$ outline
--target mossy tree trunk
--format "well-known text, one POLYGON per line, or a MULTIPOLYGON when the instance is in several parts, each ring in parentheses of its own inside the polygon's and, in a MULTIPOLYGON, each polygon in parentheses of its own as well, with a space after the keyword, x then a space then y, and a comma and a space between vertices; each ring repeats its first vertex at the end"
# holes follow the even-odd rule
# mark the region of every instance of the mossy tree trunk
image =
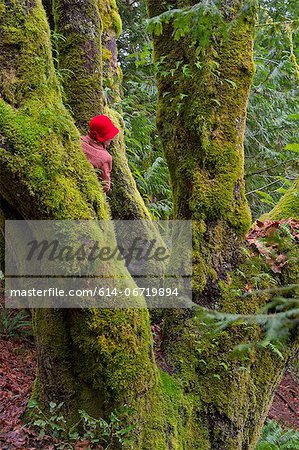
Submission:
MULTIPOLYGON (((166 347, 169 362, 174 369, 172 374, 157 370, 153 357, 148 315, 146 309, 114 310, 35 310, 34 323, 38 354, 38 373, 33 394, 44 408, 50 400, 65 401, 65 411, 69 419, 74 420, 79 407, 96 416, 105 415, 113 408, 127 401, 137 409, 136 450, 198 449, 205 450, 253 450, 273 393, 284 367, 285 362, 265 349, 250 352, 244 362, 234 357, 232 350, 236 344, 246 341, 247 337, 257 340, 260 336, 259 329, 236 326, 213 339, 200 324, 201 318, 176 311, 170 314, 165 334, 172 347, 166 347)), ((247 97, 252 75, 252 19, 241 14, 225 39, 215 39, 214 48, 208 46, 205 60, 211 63, 200 72, 192 66, 194 61, 187 37, 183 41, 173 44, 170 27, 166 28, 164 35, 156 40, 156 55, 165 51, 170 58, 170 68, 179 55, 190 67, 194 77, 160 80, 159 125, 171 170, 177 218, 194 220, 195 284, 196 301, 213 306, 220 305, 224 311, 253 312, 269 298, 253 297, 246 301, 235 292, 245 284, 242 273, 252 278, 262 271, 261 262, 250 266, 246 260, 238 271, 234 271, 233 251, 237 254, 249 224, 249 213, 244 197, 242 148, 247 97), (175 97, 181 93, 189 96, 178 115, 169 108, 162 93, 165 88, 175 97), (212 73, 214 57, 219 64, 217 74, 212 73)), ((0 97, 0 194, 7 204, 6 213, 12 207, 21 219, 109 219, 109 209, 97 179, 80 148, 79 134, 68 111, 63 105, 52 58, 48 24, 41 0, 0 0, 0 62, 1 66, 0 97)), ((98 3, 85 2, 83 10, 88 14, 87 6, 94 8, 92 26, 96 36, 105 26, 98 3)), ((162 3, 152 1, 150 5, 152 15, 161 12, 162 3)), ((73 2, 80 32, 81 2, 73 2)), ((79 48, 84 47, 83 37, 79 32, 79 48)), ((140 218, 140 212, 130 216, 140 218)), ((116 267, 122 273, 126 268, 116 267)))
POLYGON ((79 130, 85 130, 91 118, 103 111, 105 101, 104 100, 102 86, 102 49, 101 45, 102 21, 99 10, 99 2, 95 0, 89 0, 85 1, 79 0, 72 1, 66 0, 52 0, 54 15, 55 31, 59 37, 56 43, 57 48, 58 66, 64 91, 64 103, 68 105, 71 113, 79 130))
MULTIPOLYGON (((8 212, 11 207, 17 211, 18 218, 29 219, 75 219, 90 220, 110 218, 109 209, 100 185, 81 148, 78 132, 69 113, 63 105, 52 59, 49 28, 41 0, 25 1, 4 1, 0 1, 0 63, 1 67, 0 90, 0 152, 1 156, 0 175, 0 194, 5 200, 1 206, 8 212)), ((148 314, 145 309, 89 310, 50 310, 36 309, 34 313, 34 326, 36 338, 38 359, 38 372, 33 394, 41 406, 47 408, 49 401, 64 401, 67 418, 75 420, 79 407, 95 415, 106 414, 114 407, 125 402, 144 397, 157 383, 157 372, 154 364, 148 314)), ((122 272, 125 268, 115 267, 115 271, 122 272)), ((99 230, 97 239, 103 239, 99 230)))
MULTIPOLYGON (((243 173, 244 160, 243 143, 245 127, 247 101, 254 72, 253 53, 253 34, 254 18, 253 14, 240 15, 241 1, 228 1, 223 7, 227 25, 232 27, 227 36, 215 28, 213 43, 207 46, 202 54, 197 55, 197 45, 192 45, 192 38, 188 34, 178 41, 174 41, 172 24, 164 26, 162 35, 154 37, 155 60, 160 66, 157 77, 159 95, 157 117, 157 121, 171 175, 174 200, 174 214, 176 218, 190 219, 194 220, 194 268, 195 272, 194 291, 199 303, 210 306, 218 285, 218 280, 226 278, 226 273, 236 264, 238 248, 250 226, 251 220, 249 208, 245 198, 243 173), (212 267, 206 264, 209 259, 213 261, 212 267)), ((164 12, 166 8, 163 3, 148 0, 150 16, 155 16, 164 12)), ((172 1, 166 5, 173 9, 187 7, 197 2, 172 1)), ((215 19, 210 17, 211 23, 215 19)))
POLYGON ((59 66, 62 76, 62 81, 65 92, 65 103, 70 105, 71 112, 79 129, 83 133, 87 133, 89 120, 94 116, 100 114, 108 114, 121 131, 114 140, 109 150, 113 156, 112 190, 107 194, 113 219, 150 219, 150 215, 138 190, 127 161, 124 143, 124 125, 120 114, 113 108, 115 103, 120 101, 121 70, 117 60, 117 47, 116 40, 121 30, 121 21, 115 0, 91 0, 87 2, 66 0, 53 0, 55 25, 55 31, 64 38, 57 40, 59 66))
MULTIPOLYGON (((171 176, 175 218, 193 220, 193 288, 194 300, 197 304, 231 313, 253 314, 266 302, 270 300, 270 296, 254 296, 249 300, 241 299, 236 291, 244 291, 246 284, 265 271, 269 284, 278 285, 279 281, 259 262, 255 264, 242 255, 246 232, 250 229, 251 217, 244 190, 244 160, 243 143, 245 128, 247 102, 254 72, 253 53, 253 35, 256 9, 243 1, 235 0, 221 3, 222 20, 208 12, 202 21, 204 29, 198 35, 210 32, 209 43, 196 42, 190 30, 175 41, 173 21, 169 21, 153 36, 155 61, 158 65, 157 82, 159 92, 157 122, 171 176)), ((267 349, 253 351, 244 363, 232 352, 236 345, 245 343, 248 339, 254 342, 261 340, 261 333, 256 329, 235 326, 216 337, 200 326, 200 319, 194 311, 172 310, 166 317, 164 350, 177 378, 184 380, 185 394, 193 392, 203 437, 191 448, 212 449, 254 449, 272 399, 273 392, 283 373, 285 362, 294 343, 285 349, 285 361, 267 349)), ((172 1, 167 3, 147 0, 149 15, 154 18, 170 9, 193 7, 196 1, 172 1)), ((288 213, 280 214, 288 199, 291 203, 290 216, 294 215, 293 207, 297 202, 292 193, 295 187, 286 196, 272 217, 289 217, 288 213)), ((294 266, 285 280, 293 281, 292 270, 298 278, 298 269, 294 266)))

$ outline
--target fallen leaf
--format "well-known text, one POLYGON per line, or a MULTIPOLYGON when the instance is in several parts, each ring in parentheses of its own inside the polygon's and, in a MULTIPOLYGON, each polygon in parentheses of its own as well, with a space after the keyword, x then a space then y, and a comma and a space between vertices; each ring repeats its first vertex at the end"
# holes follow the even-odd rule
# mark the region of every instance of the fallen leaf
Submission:
POLYGON ((75 450, 87 450, 90 444, 90 442, 86 440, 84 441, 78 441, 75 445, 75 450))

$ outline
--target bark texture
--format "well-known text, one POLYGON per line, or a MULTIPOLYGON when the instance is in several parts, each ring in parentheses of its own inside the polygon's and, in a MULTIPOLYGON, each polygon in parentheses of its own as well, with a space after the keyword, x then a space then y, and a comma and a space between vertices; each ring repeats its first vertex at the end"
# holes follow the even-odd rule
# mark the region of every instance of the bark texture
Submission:
MULTIPOLYGON (((204 26, 211 30, 209 42, 199 53, 189 33, 177 41, 174 38, 174 28, 171 20, 153 37, 155 60, 158 65, 157 81, 159 94, 157 122, 171 176, 174 199, 175 218, 193 220, 193 290, 195 303, 231 313, 253 314, 270 299, 271 295, 257 295, 244 299, 242 295, 246 285, 261 275, 260 289, 291 282, 294 270, 298 279, 298 270, 295 263, 290 267, 283 281, 274 275, 261 259, 244 256, 245 236, 251 224, 250 211, 244 195, 243 167, 244 163, 243 144, 248 96, 254 72, 253 55, 253 37, 255 9, 244 8, 244 1, 230 1, 221 3, 222 25, 208 11, 204 26)), ((193 436, 191 449, 254 449, 269 408, 274 390, 282 375, 285 363, 267 349, 256 349, 249 353, 245 362, 234 354, 235 346, 249 341, 256 342, 262 338, 258 327, 234 326, 215 337, 200 325, 201 319, 197 312, 176 310, 167 314, 165 330, 165 352, 174 372, 173 376, 183 388, 184 395, 192 397, 199 420, 198 431, 200 438, 193 436)), ((149 15, 153 17, 175 8, 188 8, 198 2, 184 1, 161 2, 148 0, 149 15)), ((276 218, 281 214, 290 193, 274 213, 276 218)), ((288 242, 291 262, 293 244, 288 242)), ((285 348, 286 360, 290 350, 285 348)))
MULTIPOLYGON (((266 348, 250 351, 244 360, 234 356, 233 350, 236 344, 261 338, 258 327, 235 326, 216 337, 209 334, 198 316, 176 311, 169 315, 168 326, 165 331, 168 340, 167 357, 173 371, 158 371, 153 356, 148 314, 145 309, 119 309, 115 310, 37 310, 33 313, 38 352, 38 372, 33 394, 44 408, 52 401, 64 401, 66 416, 74 421, 79 407, 96 416, 105 416, 115 407, 126 402, 135 407, 137 425, 134 450, 233 450, 253 450, 276 385, 283 371, 285 362, 266 348)), ((241 2, 226 2, 222 8, 233 8, 226 17, 229 22, 236 18, 225 40, 218 36, 207 49, 202 70, 194 65, 194 56, 188 37, 173 43, 171 26, 166 27, 164 34, 156 39, 156 57, 167 55, 171 69, 179 57, 190 66, 192 77, 181 76, 159 78, 159 125, 171 171, 177 217, 194 220, 194 287, 197 301, 230 312, 253 312, 271 298, 270 293, 244 298, 238 292, 262 274, 258 288, 278 285, 298 276, 298 265, 289 266, 282 279, 271 275, 271 271, 260 258, 241 258, 240 245, 248 228, 250 220, 243 189, 243 160, 242 145, 247 97, 253 70, 252 61, 252 19, 244 13, 235 14, 241 2), (182 93, 188 96, 176 112, 163 95, 165 89, 176 97, 182 93), (240 262, 236 271, 233 254, 236 250, 240 262)), ((2 70, 0 80, 0 193, 9 207, 16 209, 19 217, 26 219, 106 219, 110 217, 109 209, 97 179, 80 148, 79 135, 68 110, 63 106, 62 97, 53 64, 48 23, 40 0, 0 0, 0 62, 2 70)), ((64 31, 71 53, 77 41, 79 50, 91 46, 97 64, 88 72, 94 60, 79 52, 80 63, 87 61, 86 74, 95 78, 95 84, 101 93, 101 81, 95 72, 103 52, 91 40, 97 40, 107 25, 101 17, 102 4, 75 1, 71 12, 65 1, 62 10, 57 1, 55 9, 57 15, 63 11, 65 21, 76 14, 76 22, 64 31), (80 13, 89 14, 92 5, 93 16, 85 40, 80 25, 80 13), (68 29, 77 31, 68 42, 68 29)), ((163 12, 164 2, 149 1, 152 15, 163 12)), ((121 203, 114 211, 131 210, 131 204, 120 193, 121 203)), ((124 217, 144 217, 137 207, 137 212, 124 217)), ((114 268, 120 274, 127 274, 126 269, 122 266, 114 268)), ((172 6, 186 6, 185 2, 172 2, 172 6)), ((103 236, 95 230, 95 238, 101 242, 103 236)), ((88 105, 96 105, 99 99, 90 99, 88 105)), ((75 85, 80 88, 79 80, 74 76, 75 85)), ((123 184, 129 179, 124 175, 123 184)))
MULTIPOLYGON (((106 219, 110 218, 109 209, 97 179, 85 157, 80 145, 79 134, 69 113, 63 105, 52 59, 49 28, 41 1, 13 0, 0 2, 0 63, 1 67, 0 90, 0 158, 0 193, 7 203, 15 208, 21 219, 106 219)), ((113 407, 124 402, 146 397, 157 384, 157 372, 154 364, 148 314, 145 309, 89 310, 40 310, 34 310, 34 324, 38 354, 38 371, 33 395, 45 409, 52 400, 65 401, 65 415, 71 420, 76 419, 79 407, 97 416, 107 413, 113 407)), ((100 230, 95 230, 93 238, 103 243, 100 230)), ((126 268, 119 266, 114 269, 119 273, 127 274, 126 268)))
POLYGON ((113 156, 112 188, 109 193, 108 198, 113 218, 126 220, 135 219, 150 219, 150 215, 138 190, 127 161, 125 150, 123 132, 124 125, 120 114, 113 107, 114 103, 120 101, 120 89, 121 71, 117 61, 117 47, 116 40, 121 31, 121 21, 115 0, 89 0, 88 2, 64 0, 54 0, 55 20, 55 28, 56 32, 63 35, 64 39, 58 41, 59 65, 60 69, 66 71, 66 76, 63 76, 63 84, 65 92, 65 102, 70 105, 72 114, 78 127, 82 133, 87 133, 89 120, 94 116, 100 114, 108 114, 121 131, 109 149, 113 156))
POLYGON ((53 5, 55 28, 55 32, 62 37, 57 40, 58 60, 58 66, 62 76, 62 83, 64 91, 64 103, 69 105, 71 113, 79 130, 86 130, 86 126, 91 118, 103 111, 104 101, 102 90, 102 61, 101 36, 103 27, 99 9, 99 2, 94 0, 89 0, 85 1, 79 0, 72 1, 66 0, 54 0, 53 5))
MULTIPOLYGON (((205 50, 204 55, 197 56, 196 46, 192 46, 192 39, 187 35, 178 41, 174 41, 172 25, 165 25, 161 36, 154 37, 155 59, 162 69, 157 74, 157 79, 159 94, 157 121, 171 175, 174 199, 174 217, 194 220, 194 269, 195 279, 193 289, 199 303, 211 306, 211 292, 218 290, 218 280, 225 280, 226 274, 236 263, 237 250, 250 226, 251 221, 249 208, 245 198, 243 174, 244 159, 243 144, 248 96, 254 72, 253 55, 253 17, 242 15, 238 17, 241 2, 228 2, 228 6, 223 6, 223 11, 231 11, 226 22, 232 26, 226 38, 221 31, 214 30, 213 41, 205 50), (206 262, 210 260, 214 261, 212 265, 206 262)), ((148 1, 150 15, 154 16, 166 10, 162 2, 148 1)), ((172 8, 187 7, 196 2, 183 2, 171 1, 172 8)))

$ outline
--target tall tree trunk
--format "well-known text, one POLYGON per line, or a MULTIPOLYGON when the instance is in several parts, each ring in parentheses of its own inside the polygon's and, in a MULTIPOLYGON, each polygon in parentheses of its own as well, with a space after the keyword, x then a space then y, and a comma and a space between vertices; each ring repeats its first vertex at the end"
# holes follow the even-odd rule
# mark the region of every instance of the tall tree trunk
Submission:
MULTIPOLYGON (((213 41, 205 50, 204 54, 197 56, 197 47, 192 45, 192 38, 187 35, 178 41, 173 38, 173 27, 165 24, 161 36, 154 37, 154 46, 155 58, 161 69, 157 74, 157 79, 159 95, 157 117, 157 122, 171 176, 174 198, 174 213, 176 218, 195 220, 194 229, 194 269, 195 279, 193 289, 199 303, 210 306, 218 285, 218 280, 225 280, 226 274, 237 262, 236 253, 251 223, 250 211, 244 194, 244 159, 243 144, 248 96, 254 72, 253 55, 253 32, 254 18, 252 14, 238 17, 242 3, 238 1, 224 3, 222 12, 225 16, 227 25, 231 24, 231 28, 226 38, 220 30, 214 32, 213 41), (213 260, 213 269, 207 262, 213 260)), ((165 11, 163 3, 148 1, 150 16, 155 16, 165 11)), ((171 1, 172 8, 187 7, 196 2, 187 1, 183 2, 171 1)), ((211 22, 216 19, 207 16, 211 22)))
MULTIPOLYGON (((244 362, 233 358, 232 348, 249 337, 256 340, 260 337, 260 329, 237 326, 212 339, 197 316, 183 320, 181 312, 170 314, 167 340, 173 344, 172 351, 167 347, 167 355, 173 369, 171 374, 158 370, 154 361, 147 313, 146 309, 96 310, 35 310, 34 323, 38 354, 38 373, 33 394, 45 408, 50 400, 64 401, 67 417, 74 420, 79 407, 94 415, 105 415, 114 407, 127 401, 135 407, 137 424, 135 449, 197 449, 208 450, 253 449, 275 387, 283 370, 284 362, 265 348, 250 352, 244 362)), ((259 259, 256 264, 246 261, 235 271, 227 240, 237 252, 249 223, 248 211, 243 195, 242 166, 242 141, 246 104, 252 69, 251 21, 241 13, 225 39, 215 41, 217 57, 209 47, 207 62, 220 57, 220 78, 203 69, 203 85, 192 64, 188 38, 174 48, 169 27, 162 38, 170 56, 179 51, 198 79, 168 79, 167 90, 174 89, 175 96, 189 88, 191 113, 185 106, 178 116, 167 109, 160 83, 160 127, 163 139, 169 148, 167 158, 176 161, 171 167, 177 217, 194 219, 195 223, 194 241, 196 266, 194 272, 196 299, 199 303, 218 304, 226 311, 253 312, 270 297, 264 296, 240 297, 237 291, 243 288, 245 275, 249 280, 265 269, 259 259), (236 97, 243 104, 229 107, 224 103, 236 97), (229 73, 225 67, 229 60, 231 76, 225 80, 229 73), (194 100, 199 94, 204 106, 194 100), (237 48, 240 52, 238 60, 233 56, 237 48), (173 125, 177 130, 178 139, 174 138, 173 125), (175 90, 180 82, 185 90, 175 90), (216 288, 211 290, 211 281, 215 280, 216 288), (221 164, 221 148, 225 164, 221 164), (210 187, 215 179, 214 192, 210 187), (161 120, 164 107, 165 121, 161 120), (217 283, 217 275, 223 282, 217 283), (215 243, 220 244, 215 252, 215 243)), ((68 112, 63 105, 52 59, 48 25, 41 0, 0 0, 0 94, 0 195, 25 219, 109 219, 109 209, 97 179, 80 148, 79 135, 68 112)), ((97 9, 90 27, 98 33, 97 9)), ((128 274, 121 264, 113 269, 120 274, 128 274)), ((152 1, 152 14, 161 3, 152 1)), ((80 13, 75 2, 74 9, 80 24, 80 13)), ((101 233, 95 237, 102 243, 101 233)))
MULTIPOLYGON (((109 219, 109 210, 96 176, 90 167, 80 146, 79 135, 68 112, 63 105, 52 60, 49 29, 41 0, 25 1, 4 1, 0 1, 0 63, 1 67, 0 90, 0 144, 1 166, 0 195, 17 210, 20 218, 27 219, 80 219, 84 220, 109 219)), ((110 408, 139 397, 143 399, 157 383, 157 373, 154 362, 147 309, 83 310, 48 310, 38 309, 33 312, 38 358, 38 369, 34 395, 46 409, 50 400, 64 401, 67 416, 74 420, 80 408, 97 415, 106 413, 110 408)), ((103 243, 105 239, 99 229, 94 238, 103 243)), ((115 272, 127 274, 126 268, 114 267, 115 272)))
MULTIPOLYGON (((266 295, 255 296, 245 301, 236 291, 245 291, 245 285, 252 282, 254 277, 265 272, 269 283, 278 284, 270 269, 265 269, 260 261, 252 262, 241 253, 245 243, 245 234, 249 230, 251 217, 244 191, 244 161, 243 144, 248 96, 254 72, 253 55, 253 39, 255 8, 245 8, 245 1, 228 1, 221 4, 222 23, 220 27, 217 17, 207 11, 202 15, 203 30, 198 30, 198 36, 210 31, 209 44, 195 43, 190 30, 177 41, 174 37, 173 20, 168 21, 153 37, 155 61, 158 65, 157 80, 159 94, 157 117, 158 127, 170 171, 174 198, 175 218, 193 220, 193 285, 194 301, 200 305, 232 313, 255 313, 271 297, 266 295), (200 52, 196 45, 205 46, 200 52)), ((174 310, 167 314, 164 349, 170 364, 179 379, 183 379, 185 394, 192 392, 196 399, 197 415, 200 419, 201 437, 191 448, 214 449, 254 449, 271 401, 274 390, 282 375, 289 350, 285 349, 285 362, 268 350, 254 350, 244 363, 232 354, 235 346, 249 341, 257 342, 262 338, 258 328, 234 326, 216 337, 200 325, 201 319, 194 311, 174 310)), ((187 8, 195 5, 194 1, 173 1, 166 3, 147 0, 150 17, 158 16, 171 8, 187 8)), ((298 269, 293 267, 297 275, 298 269)))
POLYGON ((53 0, 55 15, 55 31, 65 37, 58 41, 58 54, 60 70, 66 74, 63 78, 63 84, 65 92, 65 102, 70 105, 72 114, 79 129, 83 132, 87 132, 89 120, 94 116, 103 113, 109 115, 121 131, 119 135, 115 138, 110 150, 113 156, 112 189, 108 196, 113 218, 126 220, 131 219, 150 219, 150 215, 138 190, 128 164, 125 151, 123 131, 124 125, 120 114, 112 109, 115 102, 120 101, 120 86, 121 72, 117 59, 117 47, 116 40, 121 30, 121 20, 114 0, 90 0, 82 6, 82 1, 60 0, 53 0))

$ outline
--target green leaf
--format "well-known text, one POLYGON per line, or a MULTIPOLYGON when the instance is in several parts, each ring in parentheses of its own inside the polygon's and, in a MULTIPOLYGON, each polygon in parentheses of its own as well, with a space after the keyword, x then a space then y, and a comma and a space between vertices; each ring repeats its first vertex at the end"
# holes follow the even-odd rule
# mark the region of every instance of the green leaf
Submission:
POLYGON ((260 196, 262 202, 263 202, 272 206, 275 206, 275 202, 270 194, 267 193, 263 191, 256 191, 256 194, 260 196))
POLYGON ((192 77, 192 73, 188 65, 189 64, 185 64, 182 68, 183 75, 188 78, 192 77))
POLYGON ((214 98, 215 99, 210 100, 213 101, 215 103, 219 106, 221 106, 221 105, 220 101, 214 98))
POLYGON ((274 444, 267 442, 263 442, 258 445, 256 450, 279 450, 281 449, 274 444))
POLYGON ((36 400, 32 399, 30 399, 28 403, 28 407, 30 408, 34 408, 38 406, 36 405, 38 405, 36 400))
POLYGON ((287 116, 288 119, 295 120, 299 120, 299 114, 291 114, 287 116))
POLYGON ((132 425, 130 425, 124 429, 120 430, 115 433, 117 435, 124 435, 128 433, 134 429, 136 428, 136 424, 132 425))
POLYGON ((46 421, 42 419, 37 419, 39 420, 35 420, 33 424, 35 426, 42 427, 42 428, 46 426, 47 422, 46 421))

